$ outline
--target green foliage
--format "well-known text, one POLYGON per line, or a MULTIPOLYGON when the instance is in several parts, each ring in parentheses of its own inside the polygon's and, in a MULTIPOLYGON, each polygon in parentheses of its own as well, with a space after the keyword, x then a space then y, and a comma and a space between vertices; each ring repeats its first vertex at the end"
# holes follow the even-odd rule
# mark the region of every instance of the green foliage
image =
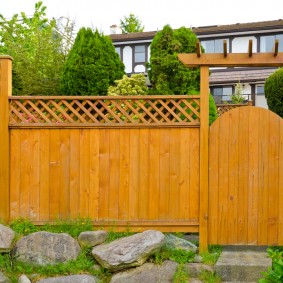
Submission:
POLYGON ((17 233, 21 235, 25 236, 31 233, 33 233, 39 231, 39 230, 38 226, 36 226, 29 220, 24 218, 21 218, 14 220, 9 224, 10 228, 14 230, 17 233))
POLYGON ((214 272, 211 272, 204 270, 200 273, 199 278, 200 280, 205 283, 219 283, 221 282, 221 278, 214 272))
POLYGON ((176 283, 185 283, 189 282, 189 277, 188 273, 184 268, 183 264, 179 264, 177 267, 177 270, 174 275, 173 282, 176 283))
POLYGON ((127 33, 142 32, 143 32, 144 28, 144 26, 142 26, 142 22, 140 21, 138 17, 131 13, 130 14, 128 17, 124 16, 123 21, 121 18, 120 23, 120 27, 123 34, 127 33))
POLYGON ((110 38, 102 34, 97 31, 93 31, 89 28, 84 28, 84 27, 79 30, 73 46, 69 53, 68 57, 64 66, 61 78, 61 90, 64 95, 106 95, 109 87, 116 80, 122 78, 124 71, 124 65, 121 61, 118 54, 117 54, 110 38))
POLYGON ((9 20, 5 19, 4 16, 0 15, 0 54, 7 54, 13 57, 13 95, 56 95, 59 91, 59 82, 60 76, 65 59, 65 52, 67 52, 67 48, 65 39, 72 35, 73 25, 67 27, 63 25, 63 29, 59 31, 55 19, 49 20, 46 16, 46 8, 41 2, 35 3, 35 10, 33 15, 29 18, 23 11, 20 16, 16 14, 9 20))
POLYGON ((126 75, 124 75, 122 79, 118 80, 115 81, 116 86, 111 86, 109 87, 107 95, 112 96, 116 96, 123 95, 121 96, 130 95, 146 95, 147 93, 146 79, 144 75, 142 74, 132 74, 130 78, 126 75))
POLYGON ((235 87, 235 91, 233 95, 232 96, 232 102, 235 104, 240 104, 244 102, 245 98, 243 96, 243 90, 242 85, 238 82, 235 87))
POLYGON ((214 100, 211 94, 209 94, 209 125, 211 125, 218 117, 216 105, 214 100))
POLYGON ((167 24, 163 29, 156 34, 151 45, 151 51, 150 62, 147 67, 148 67, 149 78, 152 84, 153 92, 166 95, 171 94, 187 94, 193 91, 199 91, 200 77, 199 69, 195 70, 185 67, 178 59, 177 55, 180 53, 192 53, 196 51, 196 47, 197 37, 190 29, 183 27, 173 31, 173 29, 167 24))
POLYGON ((281 247, 275 247, 273 248, 269 248, 268 250, 268 254, 269 256, 272 260, 272 267, 268 269, 268 271, 263 273, 263 278, 259 280, 259 283, 272 283, 283 282, 283 248, 281 247))
POLYGON ((222 247, 217 245, 210 245, 208 249, 208 252, 202 253, 201 255, 203 259, 203 263, 211 265, 214 265, 216 263, 222 252, 222 247))
POLYGON ((280 68, 268 77, 265 82, 264 89, 265 95, 269 109, 274 112, 278 115, 283 118, 283 68, 280 68))

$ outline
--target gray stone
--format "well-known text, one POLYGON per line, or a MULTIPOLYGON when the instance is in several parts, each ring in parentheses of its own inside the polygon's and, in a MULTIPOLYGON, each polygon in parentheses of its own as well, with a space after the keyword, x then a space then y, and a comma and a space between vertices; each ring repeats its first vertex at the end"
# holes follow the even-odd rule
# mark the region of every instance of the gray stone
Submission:
POLYGON ((148 283, 146 282, 155 283, 169 283, 173 282, 175 272, 176 272, 178 264, 172 261, 165 261, 162 265, 158 265, 151 263, 146 263, 139 267, 115 274, 111 279, 110 283, 148 283))
POLYGON ((107 232, 103 230, 99 230, 97 231, 86 231, 79 234, 78 240, 81 246, 88 246, 93 247, 97 245, 101 244, 106 240, 107 236, 107 232))
POLYGON ((221 277, 223 281, 234 282, 240 281, 241 282, 257 282, 262 276, 262 272, 267 271, 269 266, 270 268, 273 261, 268 257, 267 252, 256 251, 250 250, 242 250, 234 251, 223 251, 214 267, 217 274, 221 277))
POLYGON ((195 278, 190 278, 188 282, 191 283, 202 283, 204 282, 200 280, 195 278))
POLYGON ((103 267, 108 269, 111 271, 116 271, 126 269, 130 267, 134 267, 142 265, 148 258, 150 256, 159 250, 163 244, 164 234, 158 231, 148 230, 141 233, 138 233, 134 235, 116 240, 110 243, 97 246, 93 248, 92 253, 94 257, 103 267))
POLYGON ((203 260, 202 256, 198 255, 195 255, 194 260, 195 263, 202 263, 203 261, 203 260))
POLYGON ((21 275, 18 280, 18 283, 31 283, 31 280, 25 275, 21 275))
POLYGON ((15 232, 11 229, 8 227, 1 224, 0 225, 0 251, 10 251, 11 249, 12 244, 15 237, 15 232))
POLYGON ((197 277, 199 276, 201 272, 205 271, 213 273, 214 271, 212 267, 211 266, 200 263, 185 263, 183 267, 185 271, 189 274, 190 277, 197 277))
POLYGON ((40 280, 36 283, 95 283, 100 281, 94 276, 88 275, 71 275, 69 276, 64 276, 48 278, 40 280))
POLYGON ((164 248, 174 249, 178 249, 195 252, 198 250, 197 246, 190 242, 186 240, 182 239, 178 237, 173 236, 172 234, 165 235, 164 248))
POLYGON ((0 283, 11 283, 11 282, 4 274, 0 272, 0 283))
POLYGON ((81 250, 78 242, 69 235, 65 233, 61 233, 59 234, 55 233, 43 232, 37 232, 29 235, 20 239, 15 245, 12 251, 13 258, 19 261, 34 264, 40 265, 55 264, 65 262, 71 260, 75 260, 79 254, 81 250))

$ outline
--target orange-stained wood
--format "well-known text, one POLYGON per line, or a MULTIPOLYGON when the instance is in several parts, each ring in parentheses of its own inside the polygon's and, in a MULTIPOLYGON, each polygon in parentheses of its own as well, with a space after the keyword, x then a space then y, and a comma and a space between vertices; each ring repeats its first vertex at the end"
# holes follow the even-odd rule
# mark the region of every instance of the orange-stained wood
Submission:
POLYGON ((223 43, 223 51, 224 57, 227 57, 227 51, 228 53, 227 46, 227 40, 224 40, 223 43))
POLYGON ((279 40, 277 39, 275 40, 274 49, 274 56, 277 56, 278 54, 279 44, 279 40))
POLYGON ((248 49, 248 53, 250 58, 252 56, 253 48, 253 41, 251 40, 249 40, 248 49))

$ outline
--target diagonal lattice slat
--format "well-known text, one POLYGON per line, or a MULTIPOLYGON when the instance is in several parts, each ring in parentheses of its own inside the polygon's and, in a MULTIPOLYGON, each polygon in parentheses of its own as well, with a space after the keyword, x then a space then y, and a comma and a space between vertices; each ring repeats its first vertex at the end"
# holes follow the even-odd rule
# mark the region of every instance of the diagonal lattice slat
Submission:
POLYGON ((43 96, 27 96, 17 97, 13 96, 9 98, 10 102, 10 126, 87 126, 97 126, 101 127, 106 126, 135 125, 176 125, 180 124, 189 125, 199 125, 200 115, 200 95, 176 95, 174 96, 129 96, 101 97, 97 96, 93 97, 43 96))

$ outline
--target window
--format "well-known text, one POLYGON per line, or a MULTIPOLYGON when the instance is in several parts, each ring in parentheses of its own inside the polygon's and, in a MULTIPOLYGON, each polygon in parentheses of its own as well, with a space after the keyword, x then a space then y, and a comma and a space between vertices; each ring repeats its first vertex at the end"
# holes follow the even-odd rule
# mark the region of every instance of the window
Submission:
POLYGON ((231 101, 231 97, 233 93, 233 87, 231 86, 225 86, 221 87, 221 86, 219 87, 213 87, 211 91, 215 101, 215 103, 219 103, 219 104, 224 102, 231 101))
POLYGON ((117 52, 119 56, 121 59, 121 48, 119 47, 115 47, 116 54, 117 52))
MULTIPOLYGON (((201 41, 201 44, 205 50, 205 53, 223 53, 223 41, 226 39, 218 39, 216 40, 211 40, 201 41)), ((228 39, 227 42, 228 44, 228 39)))
POLYGON ((144 63, 146 61, 145 56, 145 45, 141 45, 139 46, 135 46, 134 51, 134 59, 136 63, 144 63))
POLYGON ((272 52, 274 47, 275 41, 277 38, 279 41, 279 47, 278 51, 281 52, 283 52, 283 34, 279 34, 277 35, 261 36, 260 39, 260 52, 272 52))
POLYGON ((256 94, 259 95, 264 95, 264 85, 257 85, 256 88, 256 94))

